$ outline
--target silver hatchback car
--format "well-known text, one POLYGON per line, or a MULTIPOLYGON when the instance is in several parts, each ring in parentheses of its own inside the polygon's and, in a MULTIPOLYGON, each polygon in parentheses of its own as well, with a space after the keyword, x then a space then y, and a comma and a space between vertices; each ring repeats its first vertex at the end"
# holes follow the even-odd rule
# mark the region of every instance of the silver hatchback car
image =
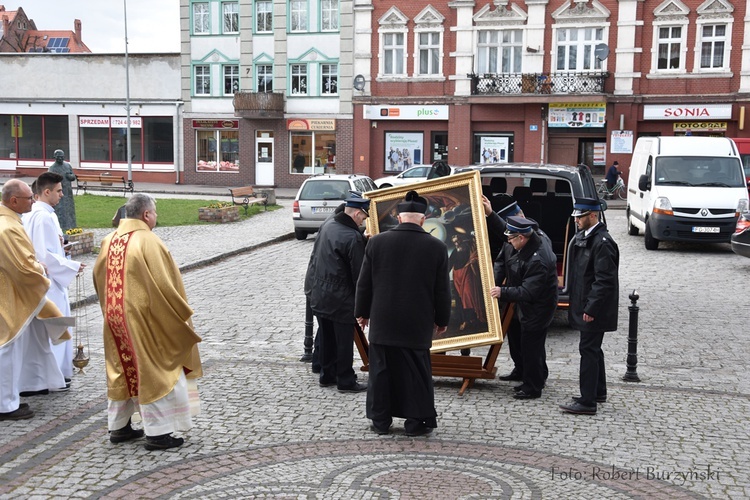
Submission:
POLYGON ((349 195, 349 191, 366 192, 376 190, 377 187, 369 176, 354 174, 322 174, 313 176, 304 181, 297 194, 293 206, 293 219, 295 235, 298 240, 306 239, 307 235, 317 232, 322 223, 349 195))

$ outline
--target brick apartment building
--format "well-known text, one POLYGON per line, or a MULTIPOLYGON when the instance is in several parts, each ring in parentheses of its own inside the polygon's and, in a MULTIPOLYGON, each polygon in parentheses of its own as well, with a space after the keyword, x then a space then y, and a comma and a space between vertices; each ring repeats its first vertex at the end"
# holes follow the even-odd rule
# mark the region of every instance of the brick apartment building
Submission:
POLYGON ((355 52, 354 71, 362 85, 354 93, 354 170, 376 178, 421 163, 445 160, 456 166, 495 161, 545 162, 570 164, 585 163, 598 172, 615 159, 627 166, 635 139, 643 135, 705 135, 748 136, 743 112, 750 99, 750 22, 745 1, 711 0, 566 0, 415 2, 391 4, 369 0, 355 0, 355 52))

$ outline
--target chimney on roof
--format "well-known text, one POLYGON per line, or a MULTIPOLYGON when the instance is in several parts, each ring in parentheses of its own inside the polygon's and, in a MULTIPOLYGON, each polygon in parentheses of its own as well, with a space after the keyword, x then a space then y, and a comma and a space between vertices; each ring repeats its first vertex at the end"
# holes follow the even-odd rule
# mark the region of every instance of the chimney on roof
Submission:
POLYGON ((77 19, 75 19, 74 24, 75 35, 78 43, 82 43, 82 25, 81 20, 77 19))

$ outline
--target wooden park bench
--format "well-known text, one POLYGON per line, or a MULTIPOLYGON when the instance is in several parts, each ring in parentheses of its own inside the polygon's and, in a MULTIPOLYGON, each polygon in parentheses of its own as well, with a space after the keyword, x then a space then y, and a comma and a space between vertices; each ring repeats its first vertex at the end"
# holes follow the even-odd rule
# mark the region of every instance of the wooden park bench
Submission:
POLYGON ((122 176, 105 175, 97 174, 81 174, 76 176, 76 195, 79 189, 83 189, 85 195, 88 189, 111 191, 122 191, 124 196, 127 192, 134 193, 134 187, 133 182, 122 176))
POLYGON ((245 213, 247 215, 249 206, 255 204, 262 204, 264 207, 264 211, 267 209, 268 193, 257 193, 252 186, 245 186, 247 187, 229 188, 230 193, 232 197, 232 202, 236 205, 240 205, 244 207, 245 213))

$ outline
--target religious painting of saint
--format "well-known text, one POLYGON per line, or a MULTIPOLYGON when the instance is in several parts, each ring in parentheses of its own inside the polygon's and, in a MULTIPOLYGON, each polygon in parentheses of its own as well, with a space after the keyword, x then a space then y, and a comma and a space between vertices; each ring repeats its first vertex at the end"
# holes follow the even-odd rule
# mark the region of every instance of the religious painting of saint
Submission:
POLYGON ((446 332, 433 338, 431 352, 442 352, 485 345, 502 343, 503 335, 497 301, 490 296, 490 289, 495 284, 481 196, 481 179, 478 171, 474 171, 365 193, 371 202, 367 223, 368 231, 374 235, 397 226, 397 206, 408 191, 415 190, 428 201, 428 209, 423 229, 446 244, 449 258, 452 292, 451 320, 446 332))

